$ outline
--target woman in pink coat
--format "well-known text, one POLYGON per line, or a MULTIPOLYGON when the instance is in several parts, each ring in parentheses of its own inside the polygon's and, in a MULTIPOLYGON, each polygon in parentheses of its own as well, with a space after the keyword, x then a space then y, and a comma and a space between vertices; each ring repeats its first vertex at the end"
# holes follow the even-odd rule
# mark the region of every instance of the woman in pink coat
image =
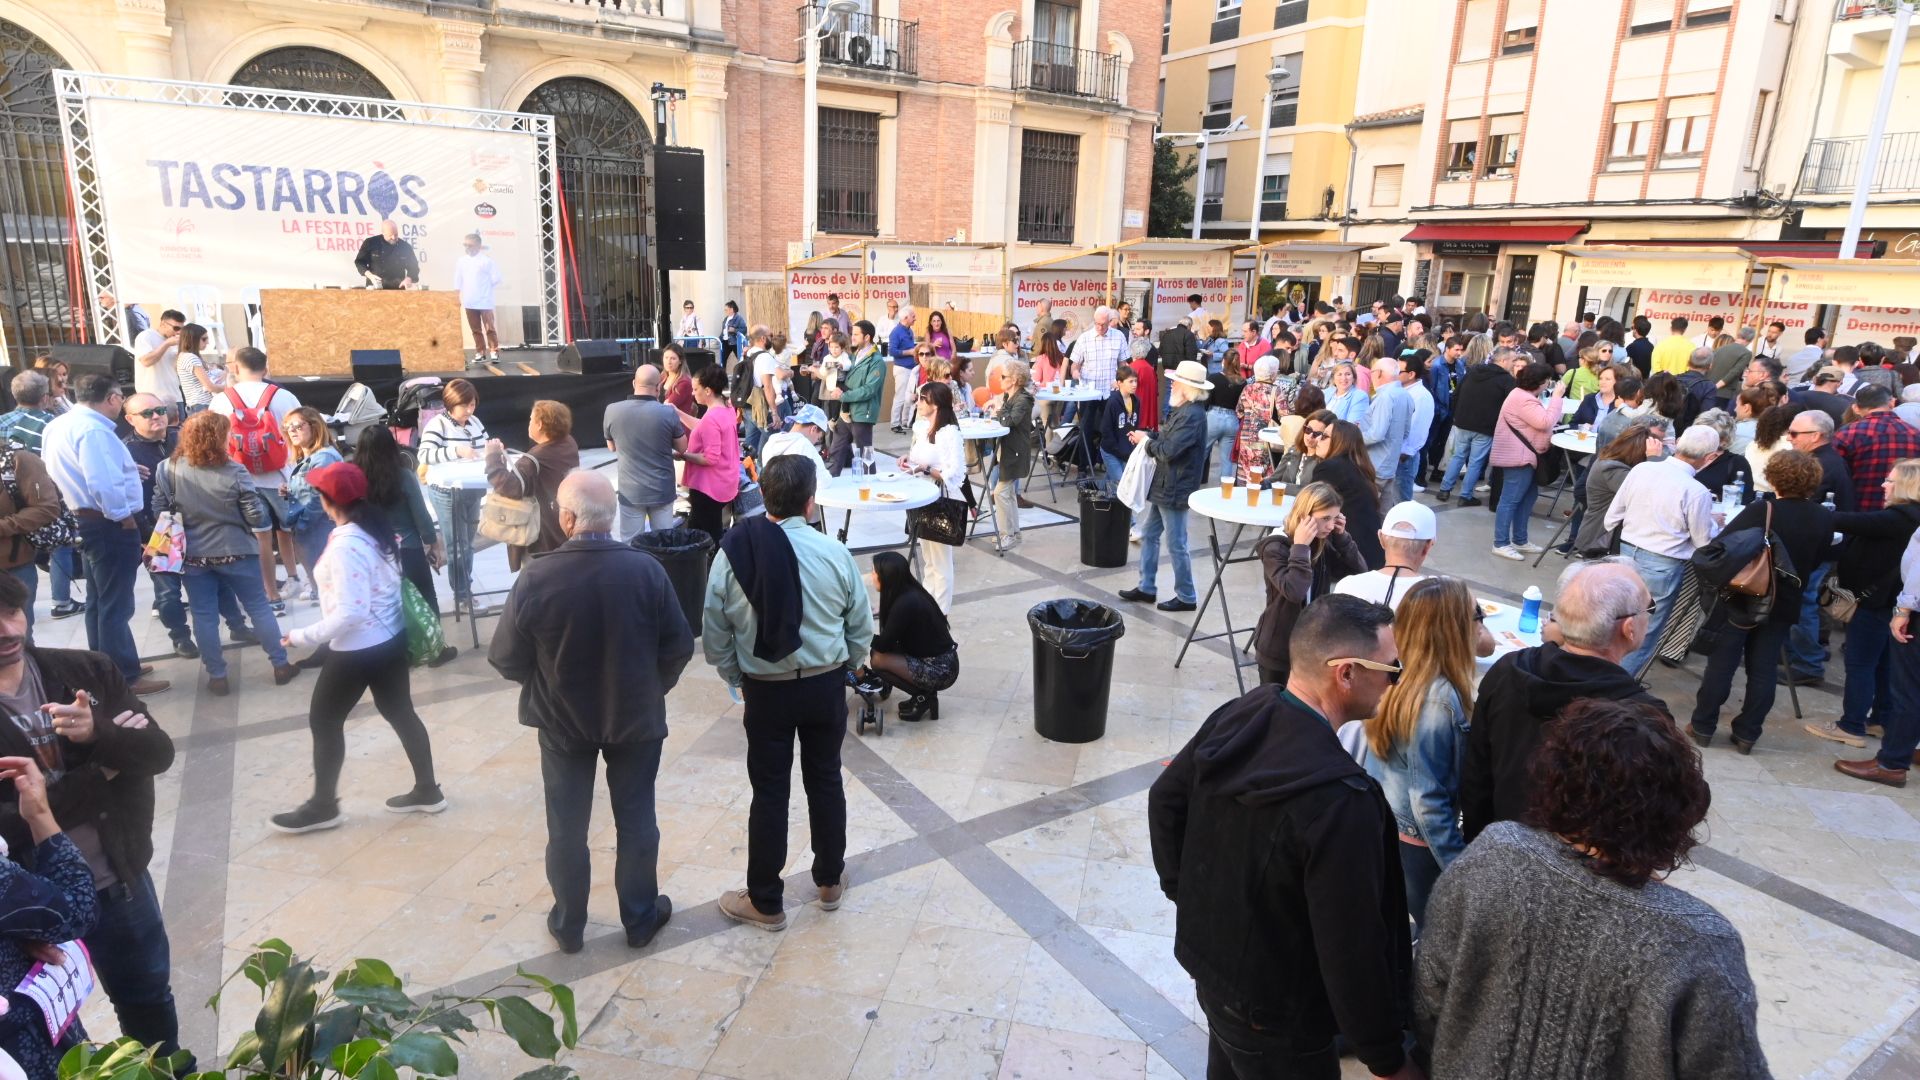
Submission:
POLYGON ((1496 512, 1493 554, 1519 562, 1543 549, 1527 542, 1528 526, 1538 493, 1537 468, 1543 454, 1548 450, 1555 421, 1560 415, 1565 385, 1556 381, 1550 398, 1544 405, 1537 394, 1554 375, 1549 365, 1536 361, 1523 368, 1516 377, 1516 385, 1501 407, 1489 461, 1492 467, 1502 469, 1502 489, 1496 512))

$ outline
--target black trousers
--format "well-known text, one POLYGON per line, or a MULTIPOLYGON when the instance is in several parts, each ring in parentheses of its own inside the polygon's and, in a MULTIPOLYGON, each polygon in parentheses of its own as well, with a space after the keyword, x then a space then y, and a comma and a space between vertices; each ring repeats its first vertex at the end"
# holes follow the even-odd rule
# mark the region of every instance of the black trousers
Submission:
POLYGON ((585 930, 591 875, 588 841, 596 770, 600 757, 606 760, 607 783, 616 834, 615 884, 622 924, 630 935, 649 935, 657 921, 659 832, 656 817, 655 788, 662 747, 661 740, 600 745, 542 728, 539 734, 548 836, 545 855, 546 875, 555 900, 551 925, 563 938, 578 939, 585 930))
POLYGON ((1716 647, 1709 656, 1690 723, 1694 730, 1711 735, 1718 726, 1719 714, 1729 696, 1735 676, 1744 663, 1746 671, 1745 694, 1741 709, 1731 723, 1732 734, 1743 740, 1756 743, 1777 695, 1777 679, 1783 650, 1793 624, 1767 620, 1747 632, 1730 627, 1723 631, 1716 647))
POLYGON ((1431 472, 1439 476, 1444 476, 1447 463, 1447 444, 1452 428, 1450 414, 1446 417, 1436 417, 1430 430, 1428 442, 1424 451, 1424 463, 1420 476, 1424 476, 1431 472))
POLYGON ((1301 1051, 1284 1027, 1282 1018, 1249 1017, 1249 1011, 1226 1003, 1203 987, 1197 988, 1197 1000, 1208 1019, 1209 1041, 1207 1080, 1339 1080, 1341 1069, 1335 1042, 1329 1039, 1324 1045, 1301 1051))
POLYGON ((410 548, 402 546, 399 553, 402 573, 405 579, 413 583, 434 611, 439 612, 437 596, 431 566, 423 548, 410 548))
POLYGON ((338 782, 345 755, 344 725, 350 712, 370 689, 381 716, 395 729, 413 769, 417 787, 429 787, 435 784, 429 735, 411 703, 405 632, 382 644, 359 650, 328 649, 316 679, 310 705, 310 729, 312 733, 316 800, 336 802, 338 782))
POLYGON ((766 681, 744 678, 741 688, 748 745, 747 768, 752 791, 749 819, 748 891, 755 908, 766 915, 782 911, 784 883, 780 874, 787 860, 787 825, 794 741, 799 741, 802 781, 807 798, 813 855, 812 878, 818 886, 838 883, 845 869, 846 801, 841 776, 841 747, 847 728, 846 683, 843 671, 838 669, 806 679, 766 681))
POLYGON ((686 527, 703 531, 709 534, 717 544, 722 534, 723 510, 725 505, 697 490, 689 490, 689 511, 686 522, 686 527))

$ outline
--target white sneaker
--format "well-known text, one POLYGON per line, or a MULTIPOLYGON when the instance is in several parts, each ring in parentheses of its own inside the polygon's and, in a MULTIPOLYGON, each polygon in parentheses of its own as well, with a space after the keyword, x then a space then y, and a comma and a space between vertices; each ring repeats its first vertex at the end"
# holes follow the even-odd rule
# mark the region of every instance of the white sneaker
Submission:
POLYGON ((1426 488, 1422 485, 1417 484, 1412 486, 1413 493, 1426 493, 1426 488))
POLYGON ((1519 550, 1512 546, 1501 546, 1492 548, 1492 552, 1495 556, 1517 561, 1524 561, 1525 557, 1519 550))
POLYGON ((304 580, 296 578, 285 583, 281 589, 281 600, 288 602, 295 602, 308 598, 310 594, 309 589, 304 580))
POLYGON ((1524 554, 1541 554, 1544 550, 1541 546, 1529 543, 1520 543, 1513 546, 1515 550, 1524 554))

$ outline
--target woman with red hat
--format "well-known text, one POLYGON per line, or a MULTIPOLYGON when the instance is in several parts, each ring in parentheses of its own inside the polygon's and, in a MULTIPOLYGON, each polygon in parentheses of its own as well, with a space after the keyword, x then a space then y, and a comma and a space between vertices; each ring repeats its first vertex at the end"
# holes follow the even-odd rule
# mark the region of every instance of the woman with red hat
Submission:
POLYGON ((376 707, 398 735, 415 773, 415 788, 385 802, 391 812, 439 813, 448 805, 435 780, 429 736, 411 701, 399 553, 394 533, 379 510, 366 501, 367 479, 359 466, 337 462, 306 474, 306 481, 321 497, 321 507, 336 525, 313 571, 323 616, 317 623, 291 631, 283 641, 290 646, 328 646, 314 689, 310 709, 315 778, 314 794, 302 807, 271 817, 270 825, 281 832, 300 833, 335 828, 345 820, 339 809, 337 784, 345 755, 344 724, 349 713, 370 688, 376 707))

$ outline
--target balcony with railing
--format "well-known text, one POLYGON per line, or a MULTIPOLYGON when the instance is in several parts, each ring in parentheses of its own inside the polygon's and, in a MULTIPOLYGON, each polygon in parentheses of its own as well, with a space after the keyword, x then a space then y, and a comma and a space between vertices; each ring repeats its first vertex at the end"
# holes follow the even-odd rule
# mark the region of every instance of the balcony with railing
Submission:
MULTIPOLYGON (((917 77, 917 53, 918 23, 855 12, 846 14, 826 13, 821 15, 820 57, 823 64, 858 71, 917 77)), ((805 35, 809 22, 809 6, 802 6, 797 11, 801 36, 805 35)))
POLYGON ((1031 39, 1022 39, 1014 43, 1012 90, 1040 92, 1116 104, 1120 103, 1122 88, 1122 62, 1118 55, 1058 45, 1031 39))
MULTIPOLYGON (((1865 135, 1812 140, 1804 166, 1801 186, 1803 191, 1814 194, 1844 194, 1852 192, 1857 179, 1862 154, 1867 141, 1865 135)), ((1872 194, 1920 192, 1920 132, 1888 133, 1882 141, 1879 155, 1868 189, 1872 194)))
POLYGON ((684 35, 691 24, 691 0, 440 0, 450 6, 492 8, 511 24, 562 27, 572 24, 595 24, 606 29, 663 32, 684 35))
POLYGON ((1830 27, 1827 51, 1829 56, 1847 68, 1879 70, 1883 66, 1885 48, 1891 36, 1897 4, 1894 0, 1836 0, 1834 23, 1830 27))
POLYGON ((1280 0, 1275 9, 1273 29, 1280 30, 1305 23, 1308 13, 1308 0, 1280 0))
POLYGON ((1896 0, 1836 0, 1835 20, 1840 21, 1869 18, 1878 15, 1892 15, 1899 4, 1896 0))

